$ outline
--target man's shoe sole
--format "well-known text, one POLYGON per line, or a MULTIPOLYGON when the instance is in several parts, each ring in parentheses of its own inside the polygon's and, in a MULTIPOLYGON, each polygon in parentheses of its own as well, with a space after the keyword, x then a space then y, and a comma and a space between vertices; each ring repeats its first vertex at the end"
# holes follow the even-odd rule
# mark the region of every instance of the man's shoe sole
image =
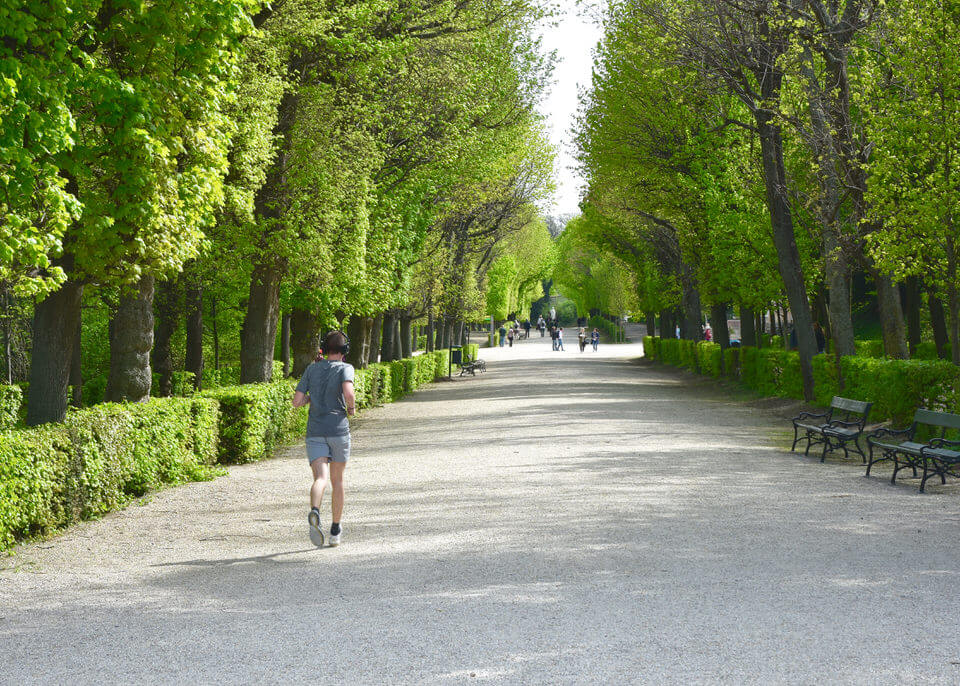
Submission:
POLYGON ((310 540, 316 547, 322 547, 324 544, 324 535, 320 527, 320 520, 319 516, 316 512, 312 511, 308 514, 309 532, 310 540))

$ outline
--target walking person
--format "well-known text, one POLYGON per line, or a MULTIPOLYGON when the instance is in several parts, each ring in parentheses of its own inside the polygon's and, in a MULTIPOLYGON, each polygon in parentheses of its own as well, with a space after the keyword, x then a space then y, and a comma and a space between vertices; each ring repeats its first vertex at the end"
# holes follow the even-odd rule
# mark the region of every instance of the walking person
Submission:
POLYGON ((501 325, 498 332, 499 334, 499 347, 504 347, 507 334, 507 331, 504 325, 501 325))
POLYGON ((524 337, 525 339, 529 339, 529 335, 531 327, 531 323, 529 319, 526 319, 524 322, 523 327, 525 335, 524 337))
POLYGON ((512 348, 515 336, 515 331, 512 327, 507 333, 507 338, 509 345, 510 348, 512 348))
POLYGON ((349 341, 344 333, 337 331, 328 334, 322 344, 324 358, 308 366, 296 388, 293 400, 293 407, 310 406, 306 435, 306 451, 313 478, 310 494, 311 509, 308 515, 309 533, 312 542, 319 547, 325 543, 321 522, 320 509, 327 482, 331 484, 331 521, 329 546, 339 546, 342 533, 341 522, 344 505, 344 472, 350 453, 351 438, 348 417, 355 415, 354 368, 343 360, 349 349, 349 341))
POLYGON ((557 333, 557 350, 564 351, 563 342, 563 328, 558 326, 557 333))
POLYGON ((557 351, 557 331, 555 327, 551 327, 550 332, 551 342, 553 351, 557 351))
POLYGON ((581 353, 585 351, 587 340, 586 332, 584 327, 580 327, 578 333, 578 338, 579 348, 581 353))
POLYGON ((537 327, 540 333, 540 337, 544 337, 546 328, 546 324, 542 314, 538 316, 537 327))
POLYGON ((590 335, 591 342, 594 353, 597 351, 600 339, 600 334, 597 328, 594 328, 590 335))

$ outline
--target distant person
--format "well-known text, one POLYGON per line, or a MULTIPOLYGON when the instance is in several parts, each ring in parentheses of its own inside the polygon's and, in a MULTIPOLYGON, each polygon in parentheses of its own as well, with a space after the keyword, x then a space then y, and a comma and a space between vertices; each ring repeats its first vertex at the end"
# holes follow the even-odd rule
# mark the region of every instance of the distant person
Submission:
POLYGON ((329 543, 333 547, 341 544, 341 522, 344 504, 344 470, 350 454, 351 439, 348 417, 355 415, 354 367, 343 360, 349 348, 348 338, 341 332, 336 331, 327 334, 322 346, 326 358, 308 366, 296 388, 292 403, 297 408, 310 405, 306 433, 306 454, 313 476, 310 498, 311 509, 308 515, 310 540, 317 546, 324 545, 324 536, 321 524, 320 508, 328 479, 331 486, 331 508, 332 520, 329 543))
POLYGON ((814 322, 813 327, 814 330, 817 348, 817 354, 821 354, 825 352, 826 348, 826 341, 824 329, 819 322, 814 322))
POLYGON ((507 333, 507 337, 508 343, 511 348, 513 344, 515 335, 514 330, 512 327, 507 333))
POLYGON ((499 346, 504 348, 505 344, 505 340, 507 336, 507 330, 504 325, 501 325, 498 331, 499 335, 499 346))
POLYGON ((563 342, 563 328, 558 326, 557 333, 557 350, 564 351, 563 342))
POLYGON ((712 329, 708 321, 704 328, 704 341, 711 342, 713 338, 712 329))
POLYGON ((550 327, 550 334, 552 346, 552 350, 555 351, 557 350, 557 331, 556 327, 550 327))
POLYGON ((555 307, 551 306, 550 313, 550 318, 552 322, 556 322, 557 318, 555 307))
POLYGON ((600 339, 600 334, 597 328, 594 328, 590 335, 591 342, 594 353, 597 351, 600 339))
POLYGON ((580 327, 578 333, 578 340, 579 348, 581 353, 585 351, 586 346, 587 342, 587 335, 584 327, 580 327))
POLYGON ((525 319, 523 326, 525 334, 524 338, 529 339, 529 335, 531 327, 531 323, 529 319, 527 319, 526 321, 525 319))
POLYGON ((541 337, 544 337, 546 328, 546 323, 541 313, 538 317, 537 326, 541 337))
POLYGON ((675 333, 675 337, 678 339, 680 339, 681 335, 681 333, 679 325, 676 325, 675 333))

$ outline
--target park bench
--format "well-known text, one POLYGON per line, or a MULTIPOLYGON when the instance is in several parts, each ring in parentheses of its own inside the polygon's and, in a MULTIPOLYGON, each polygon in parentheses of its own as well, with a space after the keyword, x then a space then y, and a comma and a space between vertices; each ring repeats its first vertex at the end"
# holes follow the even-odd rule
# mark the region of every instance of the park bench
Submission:
POLYGON ((827 452, 842 448, 845 457, 849 457, 848 444, 852 444, 851 450, 861 455, 865 463, 867 458, 860 446, 859 441, 868 417, 872 403, 848 399, 835 396, 831 401, 828 411, 824 413, 816 413, 804 412, 793 418, 794 432, 793 451, 801 440, 807 440, 805 455, 809 455, 809 450, 813 445, 822 444, 823 448, 820 461, 824 463, 827 452))
POLYGON ((486 365, 484 360, 478 359, 463 364, 460 369, 459 376, 463 376, 465 373, 469 373, 475 376, 477 371, 484 372, 486 371, 486 365))
POLYGON ((950 440, 945 437, 948 430, 960 431, 960 415, 922 409, 917 409, 910 427, 902 429, 880 428, 868 434, 869 458, 866 473, 869 477, 872 465, 885 460, 894 461, 894 469, 890 483, 895 483, 897 474, 903 469, 910 468, 916 478, 918 468, 923 469, 919 491, 924 493, 926 480, 934 476, 939 476, 945 485, 947 475, 960 477, 960 440, 950 440), (917 440, 918 429, 940 434, 926 441, 917 440))

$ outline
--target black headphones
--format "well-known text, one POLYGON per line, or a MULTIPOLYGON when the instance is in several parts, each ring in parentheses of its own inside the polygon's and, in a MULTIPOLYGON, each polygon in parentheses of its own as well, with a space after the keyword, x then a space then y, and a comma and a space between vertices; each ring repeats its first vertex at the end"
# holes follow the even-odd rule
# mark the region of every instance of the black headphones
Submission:
POLYGON ((339 331, 331 331, 325 338, 325 343, 332 333, 338 333, 342 335, 344 339, 344 343, 338 350, 334 350, 332 346, 330 350, 324 350, 325 353, 329 352, 334 354, 341 353, 345 356, 349 354, 350 348, 350 342, 349 338, 346 333, 339 331))

